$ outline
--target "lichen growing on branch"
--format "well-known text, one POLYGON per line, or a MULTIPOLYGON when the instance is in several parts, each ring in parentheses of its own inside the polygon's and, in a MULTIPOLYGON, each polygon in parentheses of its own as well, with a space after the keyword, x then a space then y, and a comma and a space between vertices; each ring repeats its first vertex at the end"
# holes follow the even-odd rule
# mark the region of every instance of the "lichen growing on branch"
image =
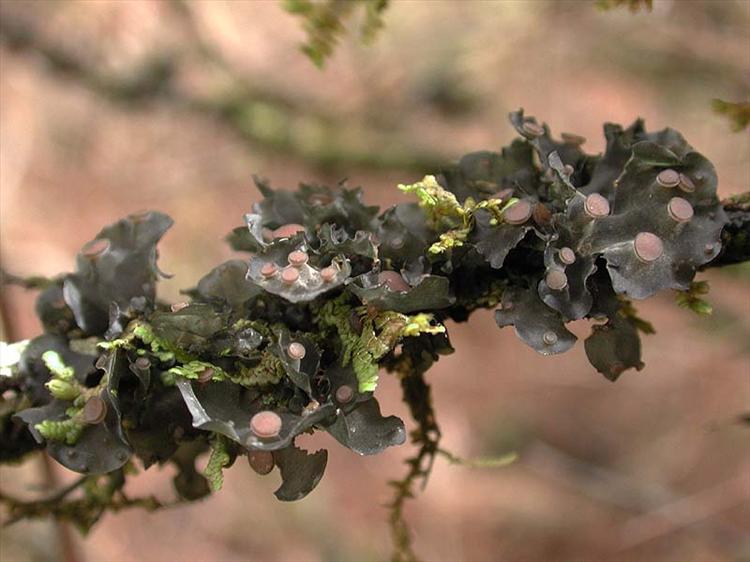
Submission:
POLYGON ((628 127, 606 124, 607 147, 602 155, 585 154, 579 135, 552 136, 548 127, 518 111, 509 116, 521 137, 500 152, 475 152, 414 184, 399 186, 409 200, 384 211, 363 204, 361 190, 303 184, 296 191, 276 190, 257 179, 263 198, 228 237, 234 249, 253 255, 221 264, 186 291, 188 301, 169 305, 156 300, 158 242, 173 221, 157 211, 131 215, 107 227, 79 251, 76 271, 42 283, 37 309, 45 333, 29 342, 14 365, 3 364, 4 407, 1 419, 4 461, 17 460, 30 450, 28 432, 5 431, 25 423, 39 447, 69 469, 89 476, 90 499, 27 504, 4 497, 15 517, 51 514, 75 520, 85 530, 108 508, 156 504, 127 499, 120 491, 133 457, 148 465, 172 463, 179 469, 173 483, 180 500, 192 501, 222 487, 223 471, 242 455, 261 476, 278 467, 283 481, 275 496, 284 501, 298 500, 316 488, 326 468, 327 451, 308 453, 294 443, 299 434, 323 430, 357 454, 376 454, 407 439, 405 424, 397 416, 383 415, 374 394, 381 369, 396 373, 417 426, 410 434, 418 450, 405 479, 394 483, 391 522, 400 560, 411 553, 402 508, 416 480, 426 480, 434 455, 456 458, 438 448, 440 435, 424 374, 441 355, 452 352, 444 322, 466 320, 477 308, 494 308, 498 327, 513 326, 521 340, 545 356, 565 352, 577 342, 566 323, 587 318, 594 325, 583 347, 593 367, 611 381, 629 369, 642 369, 640 334, 654 329, 638 316, 632 303, 666 289, 678 290, 680 304, 703 314, 710 309, 703 299, 708 286, 693 279, 699 269, 747 260, 750 223, 744 199, 721 204, 716 195, 717 177, 712 165, 671 128, 649 134, 640 120, 628 127), (212 453, 203 474, 196 469, 196 459, 210 448, 212 453), (94 495, 97 481, 107 488, 94 495))

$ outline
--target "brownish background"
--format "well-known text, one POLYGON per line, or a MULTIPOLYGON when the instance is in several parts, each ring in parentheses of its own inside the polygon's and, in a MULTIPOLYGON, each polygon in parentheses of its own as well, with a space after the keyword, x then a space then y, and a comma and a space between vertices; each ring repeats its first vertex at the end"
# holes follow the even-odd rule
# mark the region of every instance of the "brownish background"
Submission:
MULTIPOLYGON (((385 205, 401 199, 394 184, 416 179, 427 171, 407 164, 419 155, 450 159, 475 149, 500 147, 514 136, 505 114, 521 106, 559 130, 584 134, 591 152, 602 150, 601 123, 644 117, 651 128, 676 127, 718 167, 722 197, 750 187, 748 133, 731 134, 726 121, 710 112, 710 98, 738 100, 750 97, 750 1, 656 1, 653 13, 598 12, 590 2, 396 1, 386 14, 386 28, 370 48, 346 38, 324 71, 318 71, 296 49, 304 37, 299 23, 275 2, 208 1, 187 3, 187 11, 167 2, 124 1, 50 2, 1 0, 3 22, 26 25, 48 49, 72 54, 88 68, 106 77, 131 76, 156 54, 178 60, 172 93, 129 105, 93 89, 78 77, 60 74, 39 53, 0 48, 0 199, 3 266, 18 274, 53 274, 73 268, 75 251, 104 225, 129 212, 151 207, 169 213, 177 222, 161 246, 161 267, 177 276, 161 284, 162 296, 170 300, 231 253, 221 240, 258 196, 249 176, 257 172, 283 187, 305 180, 362 184, 370 201, 385 205), (241 82, 247 90, 245 117, 238 128, 205 109, 241 82), (388 161, 364 166, 356 161, 363 153, 388 161), (340 163, 323 165, 320 154, 333 154, 340 163)), ((672 294, 663 294, 638 307, 659 331, 644 340, 645 369, 610 384, 588 366, 581 344, 561 358, 543 358, 521 344, 510 329, 498 331, 489 312, 477 313, 468 324, 449 326, 456 350, 430 373, 445 446, 461 456, 487 456, 518 450, 521 460, 505 470, 476 470, 437 463, 429 486, 408 509, 418 551, 426 561, 749 561, 750 430, 737 419, 750 409, 750 303, 747 268, 705 274, 712 284, 713 317, 700 319, 674 305, 672 294)), ((360 458, 321 435, 312 444, 331 447, 328 472, 317 490, 304 501, 290 505, 275 502, 276 476, 257 478, 242 462, 228 472, 224 491, 201 503, 155 514, 136 511, 107 516, 78 547, 80 558, 91 561, 255 560, 366 561, 387 559, 390 547, 385 521, 389 479, 402 476, 408 445, 374 458, 360 458)), ((37 521, 1 530, 0 561, 53 560, 60 558, 51 524, 37 521)), ((13 325, 21 338, 37 334, 32 295, 9 291, 13 325)), ((40 487, 37 461, 0 472, 3 489, 30 494, 40 487)), ((131 484, 131 492, 171 497, 170 471, 153 468, 131 484)), ((406 416, 395 381, 385 375, 378 392, 385 411, 406 416)), ((583 321, 572 328, 583 338, 589 330, 583 321)))

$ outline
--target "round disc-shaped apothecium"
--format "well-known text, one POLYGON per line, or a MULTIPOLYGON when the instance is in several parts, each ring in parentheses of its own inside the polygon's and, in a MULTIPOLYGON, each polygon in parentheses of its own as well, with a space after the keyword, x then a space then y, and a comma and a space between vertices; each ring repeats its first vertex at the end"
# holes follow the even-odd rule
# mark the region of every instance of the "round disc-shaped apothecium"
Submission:
POLYGON ((525 199, 521 199, 508 207, 503 212, 503 220, 507 223, 513 225, 519 225, 525 223, 531 216, 533 211, 531 203, 525 199))
POLYGON ((385 284, 391 291, 402 292, 408 291, 411 287, 398 272, 390 270, 382 271, 378 274, 378 284, 385 284))
POLYGON ((100 257, 110 249, 111 244, 108 238, 97 238, 86 243, 81 250, 81 254, 88 259, 94 259, 100 257))
POLYGON ((275 263, 267 262, 261 266, 260 272, 263 277, 267 279, 272 277, 276 275, 278 268, 275 263))
POLYGON ((274 469, 275 464, 272 452, 268 451, 252 450, 247 453, 249 467, 250 466, 258 475, 265 475, 270 473, 274 469))
POLYGON ((270 410, 266 410, 257 413, 250 419, 250 429, 256 436, 262 439, 277 437, 280 433, 282 428, 282 418, 276 413, 270 410))
POLYGON ((86 401, 83 410, 83 418, 85 423, 94 425, 100 423, 105 419, 107 412, 107 406, 104 400, 98 396, 93 396, 86 401))
POLYGON ((580 146, 586 142, 586 138, 582 136, 575 134, 563 132, 561 135, 562 140, 567 144, 570 144, 576 146, 580 146))
POLYGON ((523 131, 528 134, 535 137, 542 136, 545 132, 544 128, 540 125, 530 121, 525 121, 522 126, 523 131))
POLYGON ((349 385, 342 385, 336 390, 335 395, 336 400, 340 403, 345 404, 351 402, 355 395, 354 389, 349 385))
POLYGON ((295 360, 300 360, 304 358, 306 354, 306 348, 302 343, 298 342, 291 342, 287 348, 287 353, 289 357, 295 360))
POLYGON ((568 284, 568 279, 565 273, 558 269, 552 269, 546 274, 545 278, 545 282, 550 289, 554 291, 560 291, 566 288, 568 284))
POLYGON ((566 265, 570 265, 574 263, 576 258, 575 253, 570 247, 562 247, 559 251, 559 258, 562 263, 566 265))
POLYGON ((215 371, 212 367, 207 367, 198 374, 197 381, 202 384, 208 383, 213 378, 215 371))
POLYGON ((600 194, 596 193, 592 193, 585 198, 584 209, 586 214, 592 218, 597 219, 608 216, 610 212, 610 205, 608 200, 600 194))
POLYGON ((151 365, 151 361, 146 357, 138 357, 135 361, 135 367, 140 370, 144 370, 149 369, 151 365))
POLYGON ((288 256, 288 260, 289 264, 295 267, 301 267, 306 264, 309 258, 308 254, 305 251, 296 250, 291 252, 288 256))
POLYGON ((552 331, 548 331, 544 333, 542 338, 544 343, 547 345, 553 345, 558 342, 558 337, 556 333, 552 331))
POLYGON ((283 225, 271 232, 272 239, 276 239, 289 238, 300 232, 305 232, 305 227, 299 224, 293 223, 283 225))
POLYGON ((300 275, 298 270, 294 266, 289 266, 284 268, 281 274, 281 278, 283 282, 288 285, 292 285, 298 281, 300 275))
POLYGON ((674 197, 668 202, 667 209, 670 217, 677 222, 681 223, 690 221, 694 215, 694 210, 691 204, 686 199, 679 197, 674 197))
POLYGON ((695 184, 692 179, 688 176, 680 172, 679 177, 679 188, 683 191, 690 193, 694 192, 696 188, 695 184))
POLYGON ((332 266, 327 266, 320 271, 321 280, 325 283, 330 283, 334 281, 336 277, 337 273, 337 269, 332 266))
POLYGON ((658 173, 656 180, 661 186, 670 188, 675 187, 680 183, 680 174, 676 171, 672 169, 665 169, 658 173))
POLYGON ((639 232, 634 239, 634 250, 637 257, 644 262, 651 262, 655 261, 663 255, 663 243, 661 239, 653 233, 647 232, 639 232))

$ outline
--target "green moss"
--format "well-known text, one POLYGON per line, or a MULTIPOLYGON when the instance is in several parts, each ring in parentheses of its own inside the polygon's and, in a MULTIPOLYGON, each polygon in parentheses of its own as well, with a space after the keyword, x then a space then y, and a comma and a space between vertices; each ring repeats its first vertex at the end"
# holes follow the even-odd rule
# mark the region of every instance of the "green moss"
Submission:
POLYGON ((418 182, 407 185, 401 184, 397 187, 404 192, 416 195, 420 207, 424 209, 433 227, 440 233, 438 240, 428 248, 428 253, 434 255, 445 253, 457 247, 463 246, 473 228, 475 213, 480 210, 485 210, 492 214, 491 223, 496 224, 502 220, 502 213, 504 209, 515 203, 518 199, 512 198, 506 201, 498 198, 490 198, 477 203, 470 197, 460 204, 454 194, 443 188, 432 175, 428 175, 418 182))
POLYGON ((365 307, 353 307, 347 303, 343 296, 323 304, 316 319, 322 328, 336 330, 342 346, 341 357, 342 367, 351 364, 358 380, 360 392, 374 391, 377 385, 379 368, 378 361, 394 348, 401 338, 415 336, 424 333, 438 333, 446 331, 442 325, 432 325, 433 315, 425 314, 410 316, 392 311, 383 311, 371 316, 365 307), (362 326, 361 334, 352 329, 351 319, 355 315, 362 326))
POLYGON ((676 297, 676 301, 679 306, 690 309, 695 313, 699 315, 710 315, 713 311, 712 305, 701 296, 707 295, 710 289, 708 281, 700 281, 698 282, 692 282, 690 288, 685 291, 677 291, 676 297))
POLYGON ((222 489, 223 483, 223 468, 229 464, 230 460, 226 438, 219 434, 214 433, 211 442, 211 453, 204 474, 212 491, 216 492, 222 489))
POLYGON ((45 420, 35 425, 35 429, 46 439, 49 441, 63 442, 69 445, 74 445, 78 440, 85 426, 82 422, 74 418, 58 421, 49 420, 45 420))
POLYGON ((42 360, 51 373, 57 378, 61 380, 68 381, 74 380, 75 373, 73 368, 65 364, 57 351, 49 350, 42 354, 42 360))
POLYGON ((285 375, 285 369, 283 364, 279 358, 269 351, 264 351, 261 356, 260 362, 257 366, 253 367, 240 366, 239 373, 228 375, 232 382, 246 387, 261 386, 279 383, 285 375))

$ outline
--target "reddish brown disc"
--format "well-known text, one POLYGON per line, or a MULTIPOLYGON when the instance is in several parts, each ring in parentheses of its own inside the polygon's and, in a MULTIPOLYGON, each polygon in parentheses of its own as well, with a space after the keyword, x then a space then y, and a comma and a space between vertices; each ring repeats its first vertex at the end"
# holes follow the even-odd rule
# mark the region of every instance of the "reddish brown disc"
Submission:
POLYGON ((600 194, 596 193, 592 193, 586 197, 584 208, 587 215, 595 219, 602 218, 608 216, 610 212, 610 206, 608 200, 600 194))
POLYGON ((355 395, 354 389, 348 385, 342 385, 336 390, 335 394, 336 400, 340 403, 345 404, 351 402, 355 395))
POLYGON ((523 123, 522 128, 524 132, 532 136, 537 137, 543 135, 545 131, 543 127, 540 125, 530 121, 528 121, 523 123))
POLYGON ((287 349, 287 353, 289 357, 295 360, 300 360, 304 358, 306 354, 305 346, 301 343, 297 342, 293 342, 289 344, 287 349))
POLYGON ((254 415, 250 421, 250 428, 253 433, 261 439, 272 438, 278 436, 282 428, 282 418, 276 413, 267 409, 267 411, 262 411, 254 415))
POLYGON ((337 269, 333 266, 329 266, 322 269, 320 273, 321 278, 324 283, 330 283, 334 281, 336 277, 337 273, 337 269))
POLYGON ((81 254, 85 257, 90 259, 94 259, 99 257, 109 250, 111 243, 106 237, 92 240, 85 244, 81 250, 81 254))
POLYGON ((93 396, 88 399, 83 408, 83 418, 85 423, 90 424, 99 424, 105 419, 107 412, 107 406, 103 399, 98 396, 93 396))
POLYGON ((658 173, 656 180, 661 186, 670 188, 675 187, 680 183, 680 174, 676 171, 672 169, 665 169, 658 173))
POLYGON ((516 202, 505 209, 503 213, 503 218, 508 224, 515 225, 519 225, 524 223, 532 216, 532 207, 530 202, 524 198, 516 202))
POLYGON ((292 252, 288 256, 288 260, 289 264, 295 267, 300 267, 304 265, 308 261, 309 257, 307 253, 302 251, 297 250, 292 252))
POLYGON ((144 357, 138 357, 135 361, 135 367, 140 370, 145 370, 150 368, 151 364, 150 360, 148 358, 144 357))
POLYGON ((395 271, 387 270, 379 273, 378 277, 378 281, 380 284, 384 284, 392 291, 402 292, 407 291, 411 288, 399 273, 395 271))
POLYGON ((552 269, 547 273, 545 277, 545 281, 547 285, 551 290, 558 291, 563 290, 567 286, 568 282, 567 276, 563 271, 556 269, 552 269))
POLYGON ((681 173, 679 176, 679 188, 684 191, 689 193, 694 192, 696 188, 695 184, 692 179, 688 176, 681 173))
POLYGON ((548 224, 551 220, 552 214, 548 207, 542 203, 535 203, 532 214, 534 221, 540 226, 544 226, 548 224))
POLYGON ((316 194, 312 194, 308 199, 308 203, 313 206, 323 206, 331 204, 333 202, 333 198, 331 195, 324 193, 318 193, 316 194))
POLYGON ((285 284, 290 285, 294 284, 299 278, 299 272, 295 267, 289 266, 282 271, 281 276, 282 280, 285 284))
POLYGON ((203 384, 207 383, 212 380, 213 376, 215 372, 213 368, 209 367, 199 373, 197 380, 199 383, 203 384))
POLYGON ((180 303, 175 303, 170 306, 171 311, 173 312, 177 312, 185 308, 190 305, 186 302, 178 302, 180 303))
POLYGON ((658 259, 663 253, 663 242, 659 237, 649 232, 639 232, 634 239, 634 249, 637 257, 645 262, 652 262, 658 259))
POLYGON ((260 270, 261 275, 267 279, 273 277, 277 273, 278 269, 274 263, 267 262, 263 264, 260 270))
POLYGON ((128 217, 132 222, 139 223, 145 221, 152 213, 149 211, 137 211, 137 212, 129 214, 128 217))
POLYGON ((694 215, 694 210, 691 204, 683 198, 679 197, 673 197, 668 204, 668 213, 672 219, 678 222, 687 222, 691 220, 694 215))
POLYGON ((575 253, 570 247, 564 247, 559 250, 559 258, 562 263, 566 265, 570 265, 574 263, 576 258, 575 253))
POLYGON ((561 135, 562 140, 566 143, 576 146, 580 146, 586 142, 586 138, 582 136, 575 134, 562 132, 561 135))
POLYGON ((258 475, 267 475, 272 471, 275 465, 273 454, 269 451, 252 450, 248 452, 248 464, 258 475))
POLYGON ((273 231, 272 231, 271 235, 273 239, 289 238, 300 232, 304 232, 305 230, 304 226, 293 223, 283 225, 273 231))
POLYGON ((558 337, 556 333, 552 331, 548 331, 543 334, 543 342, 547 345, 553 345, 558 342, 558 337))

